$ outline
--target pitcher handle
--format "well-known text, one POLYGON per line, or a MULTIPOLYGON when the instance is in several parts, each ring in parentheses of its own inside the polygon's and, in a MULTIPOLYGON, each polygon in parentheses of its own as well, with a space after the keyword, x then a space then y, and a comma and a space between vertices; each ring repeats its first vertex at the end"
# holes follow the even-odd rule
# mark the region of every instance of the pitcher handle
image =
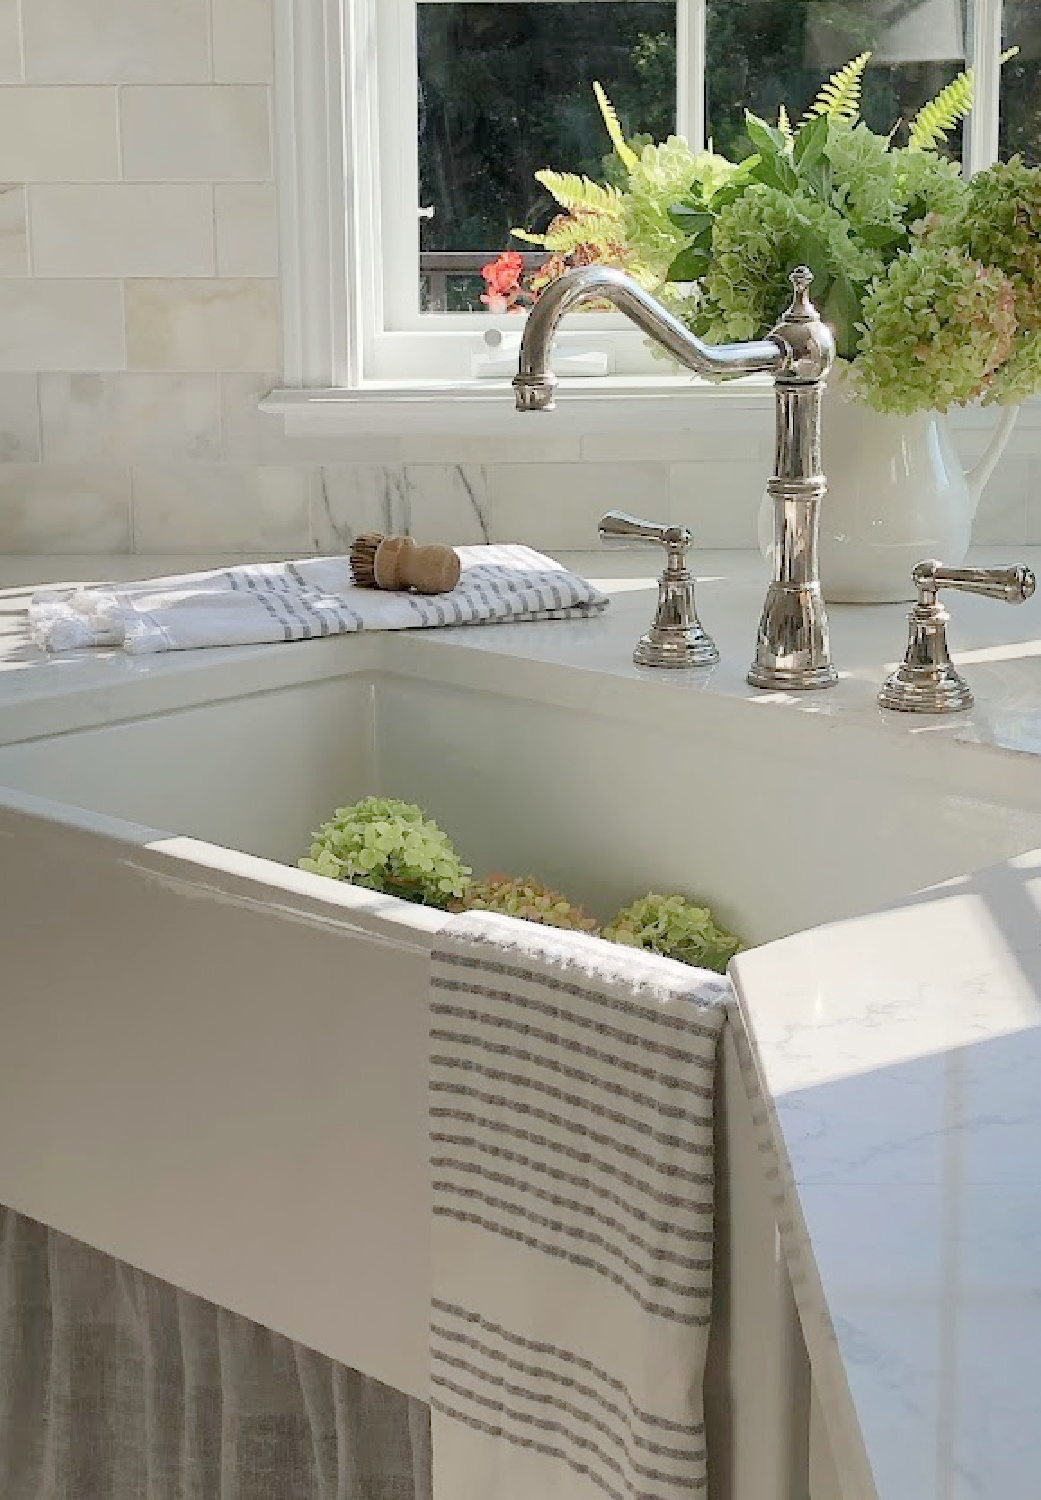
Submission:
POLYGON ((981 458, 966 474, 966 481, 973 504, 974 516, 984 489, 1003 454, 1016 423, 1020 409, 1018 404, 1003 409, 1001 419, 993 433, 981 458))

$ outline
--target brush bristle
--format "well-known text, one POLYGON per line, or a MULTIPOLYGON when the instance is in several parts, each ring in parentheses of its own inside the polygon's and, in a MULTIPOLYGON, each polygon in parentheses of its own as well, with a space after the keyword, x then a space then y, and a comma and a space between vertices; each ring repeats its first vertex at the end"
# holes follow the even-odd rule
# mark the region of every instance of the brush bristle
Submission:
POLYGON ((361 587, 376 588, 375 567, 376 552, 384 539, 381 533, 364 533, 355 538, 350 547, 350 565, 355 582, 361 587))

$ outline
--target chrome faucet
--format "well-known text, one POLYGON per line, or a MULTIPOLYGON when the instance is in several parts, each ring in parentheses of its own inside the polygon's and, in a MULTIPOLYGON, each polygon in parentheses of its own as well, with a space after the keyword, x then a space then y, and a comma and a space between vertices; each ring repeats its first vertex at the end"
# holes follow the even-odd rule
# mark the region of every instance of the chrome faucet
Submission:
POLYGON ((685 367, 704 375, 737 375, 763 371, 773 374, 776 400, 776 462, 766 490, 774 502, 773 572, 759 626, 756 651, 747 679, 755 687, 792 690, 824 688, 838 681, 830 656, 829 633, 818 568, 819 513, 826 486, 821 467, 821 396, 836 351, 833 336, 808 298, 811 271, 801 266, 790 275, 795 294, 789 307, 767 339, 715 346, 704 343, 627 275, 606 266, 587 266, 570 271, 546 287, 529 313, 522 341, 519 371, 513 382, 519 411, 553 410, 557 380, 548 367, 552 340, 563 315, 590 300, 608 300, 685 367))

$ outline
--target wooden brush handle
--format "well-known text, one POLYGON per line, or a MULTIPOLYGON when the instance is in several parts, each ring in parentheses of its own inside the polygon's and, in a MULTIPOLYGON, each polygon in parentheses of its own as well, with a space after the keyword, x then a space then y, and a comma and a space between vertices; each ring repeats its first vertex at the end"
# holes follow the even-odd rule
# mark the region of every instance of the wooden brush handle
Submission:
POLYGON ((439 594, 451 591, 459 581, 461 564, 458 554, 449 546, 438 544, 419 546, 409 537, 392 537, 383 541, 377 549, 374 564, 375 583, 382 590, 404 590, 410 588, 424 594, 439 594))

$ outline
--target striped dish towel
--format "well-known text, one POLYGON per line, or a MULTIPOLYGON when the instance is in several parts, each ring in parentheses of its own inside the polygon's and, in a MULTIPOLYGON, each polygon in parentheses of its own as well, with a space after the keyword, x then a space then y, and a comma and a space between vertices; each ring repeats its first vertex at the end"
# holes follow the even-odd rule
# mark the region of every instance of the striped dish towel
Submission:
POLYGON ((357 588, 346 556, 308 558, 300 561, 245 565, 124 585, 37 592, 29 605, 30 632, 37 644, 52 652, 97 647, 118 647, 135 654, 214 646, 284 642, 362 631, 579 617, 604 609, 608 599, 591 584, 546 556, 518 544, 458 547, 463 567, 459 584, 450 594, 431 596, 357 588))
POLYGON ((480 912, 449 920, 436 939, 431 976, 430 1128, 433 1187, 431 1362, 435 1500, 670 1500, 706 1490, 702 1388, 711 1304, 714 1069, 730 982, 722 977, 588 937, 480 912))

